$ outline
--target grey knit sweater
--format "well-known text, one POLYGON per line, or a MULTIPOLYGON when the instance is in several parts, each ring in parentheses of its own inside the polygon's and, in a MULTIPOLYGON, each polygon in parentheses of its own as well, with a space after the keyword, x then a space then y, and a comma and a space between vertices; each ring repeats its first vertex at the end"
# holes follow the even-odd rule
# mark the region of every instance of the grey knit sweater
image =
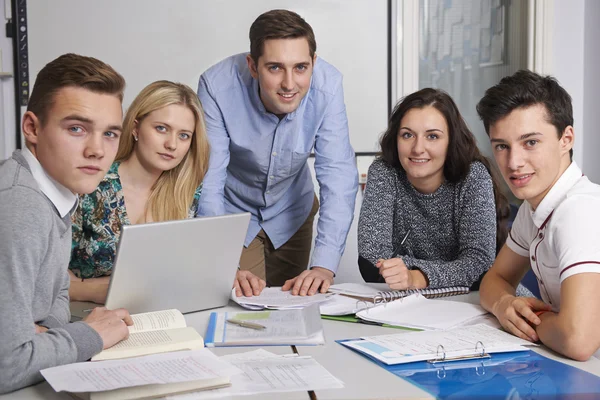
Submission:
POLYGON ((379 158, 369 168, 368 179, 358 225, 358 243, 359 255, 374 264, 379 259, 400 256, 409 268, 422 270, 429 282, 429 287, 470 286, 491 266, 495 258, 496 236, 496 216, 492 180, 485 166, 479 162, 473 163, 465 180, 456 184, 444 183, 432 194, 424 194, 417 191, 409 182, 404 171, 398 171, 379 158), (410 228, 410 233, 404 245, 400 248, 400 243, 410 228))
POLYGON ((41 369, 88 359, 103 349, 103 343, 100 335, 84 322, 69 323, 70 316, 68 291, 69 281, 67 269, 70 256, 71 240, 71 226, 70 215, 61 218, 53 203, 41 192, 20 151, 15 151, 12 158, 0 163, 0 393, 9 392, 42 380, 41 369), (35 324, 50 328, 46 333, 36 334, 35 324))

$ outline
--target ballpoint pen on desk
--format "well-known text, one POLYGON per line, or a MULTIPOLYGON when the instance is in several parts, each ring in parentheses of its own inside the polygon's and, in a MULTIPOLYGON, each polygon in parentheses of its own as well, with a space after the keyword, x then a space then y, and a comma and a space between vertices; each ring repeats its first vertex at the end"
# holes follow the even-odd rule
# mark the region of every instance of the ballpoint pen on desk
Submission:
POLYGON ((258 330, 262 330, 266 329, 266 327, 262 325, 255 323, 244 321, 233 319, 227 319, 226 322, 237 325, 243 327, 258 330))

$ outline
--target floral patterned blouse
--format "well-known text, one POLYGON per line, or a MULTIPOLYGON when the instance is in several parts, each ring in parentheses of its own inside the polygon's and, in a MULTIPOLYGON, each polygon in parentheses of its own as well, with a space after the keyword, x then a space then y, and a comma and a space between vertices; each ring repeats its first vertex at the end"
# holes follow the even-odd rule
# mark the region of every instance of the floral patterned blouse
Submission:
MULTIPOLYGON (((94 193, 80 196, 78 207, 72 217, 72 251, 69 269, 78 277, 87 279, 109 275, 111 274, 122 225, 131 225, 126 211, 123 191, 118 171, 120 162, 114 162, 94 193)), ((188 218, 196 217, 202 186, 201 184, 196 191, 188 214, 188 218)))

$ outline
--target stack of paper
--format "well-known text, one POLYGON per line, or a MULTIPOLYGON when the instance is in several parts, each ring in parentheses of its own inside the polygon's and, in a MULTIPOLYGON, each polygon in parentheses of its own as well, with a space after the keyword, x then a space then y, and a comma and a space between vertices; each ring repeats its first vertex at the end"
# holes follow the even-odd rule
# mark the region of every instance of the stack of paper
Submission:
POLYGON ((238 297, 235 293, 235 288, 232 292, 231 299, 243 307, 249 309, 256 310, 268 308, 269 309, 282 309, 301 308, 313 304, 321 303, 328 300, 333 295, 330 293, 320 293, 310 296, 291 295, 291 291, 282 291, 280 287, 264 288, 260 295, 247 297, 243 296, 238 297))
POLYGON ((123 400, 156 397, 194 390, 208 389, 227 386, 230 384, 230 376, 240 371, 216 356, 206 349, 189 351, 181 351, 157 354, 140 357, 96 362, 78 363, 45 369, 40 372, 56 392, 67 391, 78 397, 100 400, 123 400))
POLYGON ((211 313, 205 341, 207 347, 255 345, 312 345, 325 344, 324 335, 318 305, 314 304, 301 309, 234 312, 215 312, 211 313), (261 327, 264 329, 253 329, 243 324, 261 327))
POLYGON ((270 393, 283 393, 287 392, 332 389, 343 388, 343 383, 312 358, 303 356, 290 355, 277 355, 262 349, 249 352, 223 356, 221 359, 230 363, 242 372, 232 376, 231 380, 232 386, 224 388, 168 397, 174 400, 198 400, 222 397, 270 393))

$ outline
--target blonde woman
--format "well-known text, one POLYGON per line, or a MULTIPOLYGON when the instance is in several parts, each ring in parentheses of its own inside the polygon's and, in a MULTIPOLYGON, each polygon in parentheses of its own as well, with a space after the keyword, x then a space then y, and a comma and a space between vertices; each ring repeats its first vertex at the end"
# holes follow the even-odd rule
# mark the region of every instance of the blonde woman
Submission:
POLYGON ((202 186, 202 181, 208 168, 209 148, 202 109, 196 94, 189 86, 167 81, 157 81, 144 88, 132 103, 125 117, 123 131, 115 161, 95 192, 80 197, 80 203, 73 217, 73 236, 71 260, 69 265, 71 280, 70 294, 71 300, 104 303, 112 270, 116 248, 123 225, 191 218, 195 217, 202 186))

